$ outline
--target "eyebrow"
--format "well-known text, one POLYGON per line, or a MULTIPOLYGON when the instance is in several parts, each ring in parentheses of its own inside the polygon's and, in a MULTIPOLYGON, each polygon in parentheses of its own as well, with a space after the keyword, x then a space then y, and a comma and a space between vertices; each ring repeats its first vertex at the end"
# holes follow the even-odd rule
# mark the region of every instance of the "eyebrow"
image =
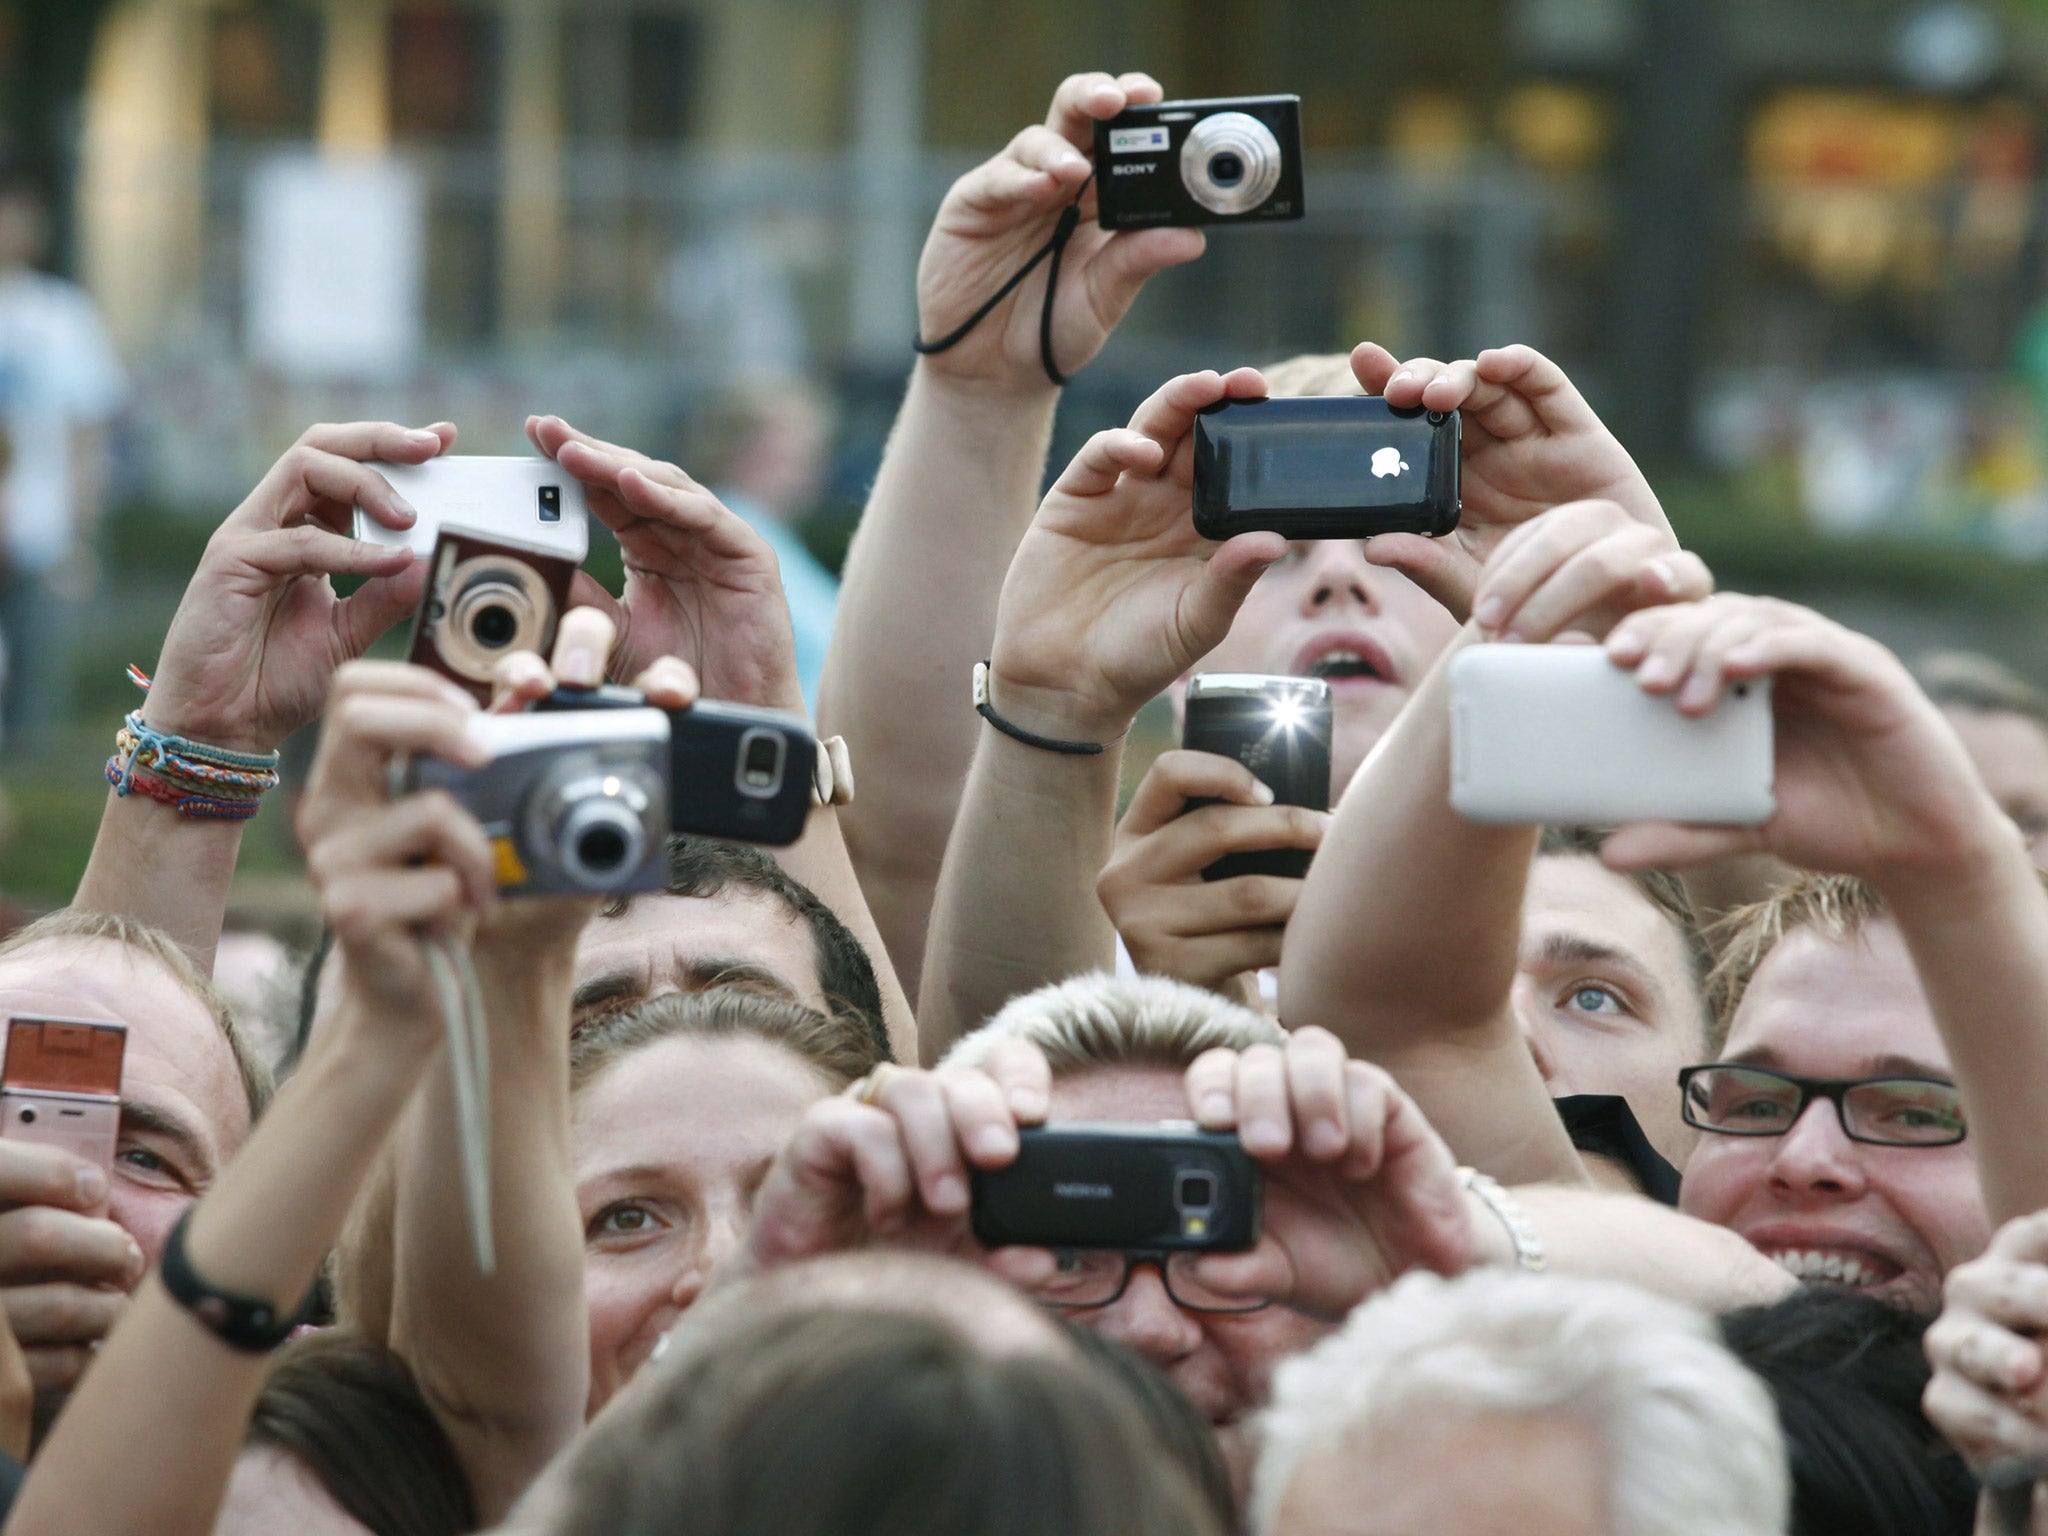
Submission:
POLYGON ((698 991, 721 987, 735 987, 764 993, 790 1001, 798 1000, 796 989, 784 978, 773 971, 754 962, 734 957, 702 957, 687 966, 684 977, 688 990, 698 991))
POLYGON ((1585 964, 1620 963, 1634 967, 1633 957, 1617 947, 1568 933, 1548 935, 1542 942, 1539 952, 1541 959, 1552 964, 1585 964))
POLYGON ((184 1121, 160 1108, 124 1097, 121 1103, 121 1131, 140 1132, 157 1135, 170 1142, 192 1163, 195 1173, 209 1179, 217 1171, 210 1151, 193 1129, 184 1121))
POLYGON ((578 1012, 599 1004, 640 995, 644 990, 640 975, 628 968, 601 973, 578 985, 572 995, 572 1010, 578 1012))
MULTIPOLYGON (((1884 1053, 1864 1058, 1859 1076, 1870 1077, 1900 1076, 1924 1078, 1953 1083, 1951 1068, 1899 1053, 1884 1053)), ((1721 1062, 1732 1065, 1752 1065, 1791 1073, 1778 1052, 1767 1046, 1757 1046, 1742 1051, 1723 1054, 1721 1062)))

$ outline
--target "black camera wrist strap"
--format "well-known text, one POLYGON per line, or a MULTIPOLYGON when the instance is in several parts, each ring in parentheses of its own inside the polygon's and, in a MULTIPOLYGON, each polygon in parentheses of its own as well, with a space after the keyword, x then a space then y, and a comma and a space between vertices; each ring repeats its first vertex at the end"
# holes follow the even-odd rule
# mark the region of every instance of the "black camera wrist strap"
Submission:
POLYGON ((1054 386, 1064 386, 1071 377, 1056 366, 1053 355, 1052 336, 1055 297, 1064 251, 1080 222, 1080 203, 1094 177, 1092 172, 1059 217, 1051 236, 984 304, 955 329, 933 342, 919 338, 912 343, 918 355, 930 355, 954 348, 1016 290, 1041 263, 1050 259, 1039 325, 1041 364, 1054 386))

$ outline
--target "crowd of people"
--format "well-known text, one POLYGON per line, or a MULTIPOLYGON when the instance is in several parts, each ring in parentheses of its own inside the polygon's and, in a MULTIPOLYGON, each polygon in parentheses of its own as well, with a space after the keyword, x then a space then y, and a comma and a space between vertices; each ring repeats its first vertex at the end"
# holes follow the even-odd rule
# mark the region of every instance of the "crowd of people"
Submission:
MULTIPOLYGON (((1554 362, 1519 344, 1444 363, 1378 348, 1172 378, 1042 487, 1058 391, 1041 366, 1041 272, 954 347, 918 358, 844 574, 815 719, 847 744, 859 792, 822 797, 787 850, 677 837, 657 894, 506 899, 485 832, 445 791, 393 792, 399 757, 481 762, 474 717, 612 679, 679 710, 702 698, 804 710, 798 648, 770 543, 685 471, 539 415, 527 425, 625 551, 622 593, 582 577, 551 654, 509 657, 488 707, 433 672, 361 656, 421 601, 421 561, 347 536, 355 507, 397 528, 412 515, 373 467, 451 452, 452 424, 313 426, 217 529, 174 616, 130 736, 251 764, 318 722, 294 821, 327 931, 307 971, 296 1027, 266 1049, 211 981, 244 823, 118 772, 73 903, 0 943, 0 1011, 127 1026, 119 1141, 111 1173, 52 1144, 0 1137, 0 1441, 15 1462, 7 1536, 226 1533, 1141 1536, 1698 1536, 2048 1529, 2048 1154, 2048 706, 1991 664, 1950 657, 1920 679, 1876 642, 1791 603, 1718 591, 1632 459, 1554 362), (1451 808, 1451 658, 1499 642, 1584 645, 1689 716, 1750 680, 1772 680, 1776 812, 1759 827, 1478 825, 1451 808), (1190 522, 1192 428, 1218 401, 1348 392, 1463 415, 1461 526, 1445 538, 1203 540, 1190 522), (1249 1250, 1071 1252, 977 1243, 969 1193, 1041 1123, 1188 1121, 1237 1141, 1263 1178, 1263 1221, 1249 1250), (1324 677, 1333 696, 1332 813, 1283 804, 1236 760, 1178 749, 1157 757, 1118 820, 1122 740, 1140 709, 1204 669, 1324 677), (487 1025, 491 1263, 478 1262, 441 956, 466 955, 487 1025), (1226 852, 1314 849, 1307 877, 1201 875, 1226 852)), ((1087 74, 944 199, 917 273, 922 334, 948 334, 1041 245, 1090 175, 1091 124, 1162 93, 1149 76, 1087 74)), ((1083 217, 1067 248, 1047 334, 1068 369, 1092 358, 1152 274, 1203 254, 1197 230, 1103 231, 1083 217)))

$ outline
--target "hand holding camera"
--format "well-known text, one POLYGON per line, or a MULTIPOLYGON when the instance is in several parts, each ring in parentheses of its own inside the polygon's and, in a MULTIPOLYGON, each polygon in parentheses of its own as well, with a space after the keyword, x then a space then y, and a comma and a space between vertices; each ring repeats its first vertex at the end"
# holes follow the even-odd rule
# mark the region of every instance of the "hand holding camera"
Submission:
POLYGON ((1261 571, 1286 554, 1286 541, 1273 532, 1244 533, 1218 546, 1200 537, 1190 522, 1193 427, 1198 411, 1225 399, 1260 399, 1265 385, 1255 369, 1219 375, 1212 371, 1176 377, 1140 406, 1129 427, 1099 433, 1087 443, 1044 500, 1006 576, 999 606, 991 672, 993 705, 1003 716, 1043 736, 1100 743, 1122 735, 1137 711, 1218 644, 1261 571))
POLYGON ((146 1272, 143 1252, 130 1235, 106 1215, 110 1186, 106 1171, 60 1146, 0 1137, 0 1306, 27 1359, 29 1374, 37 1392, 61 1392, 73 1387, 92 1357, 92 1348, 112 1329, 131 1290, 146 1272))
POLYGON ((1339 1320, 1362 1300, 1414 1268, 1455 1276, 1482 1257, 1481 1233, 1448 1147, 1405 1093, 1380 1068, 1347 1057, 1343 1043, 1324 1029, 1311 1026, 1292 1031, 1285 1045, 1207 1052, 1190 1066, 1185 1079, 1190 1106, 1204 1130, 1234 1131, 1265 1174, 1263 1231, 1248 1252, 1207 1254, 1195 1263, 1196 1276, 1212 1291, 1275 1300, 1312 1315, 1339 1320))
POLYGON ((610 675, 632 677, 669 655, 693 665, 707 695, 724 701, 801 712, 804 708, 788 611, 775 556, 760 535, 678 467, 584 435, 556 416, 528 418, 527 434, 536 447, 582 483, 592 512, 618 538, 626 564, 625 592, 616 602, 588 575, 577 578, 571 600, 605 610, 619 629, 610 675))
POLYGON ((2010 1220, 1996 1232, 1985 1254, 1952 1270, 1945 1280, 1942 1315, 1928 1328, 1924 1346, 1935 1373, 1925 1392, 1924 1405, 1932 1424, 1979 1470, 2009 1458, 2048 1458, 2048 1364, 2041 1341, 2048 1332, 2048 1212, 2010 1220))
POLYGON ((1352 353, 1352 369, 1368 393, 1381 395, 1391 407, 1461 414, 1460 526, 1448 537, 1432 541, 1401 532, 1374 539, 1367 558, 1409 575, 1461 619, 1470 616, 1480 570, 1509 531, 1557 505, 1578 500, 1603 499, 1616 503, 1634 520, 1669 534, 1669 524, 1648 481, 1558 366, 1525 345, 1486 350, 1475 359, 1445 364, 1428 358, 1399 363, 1384 348, 1364 342, 1352 353))
POLYGON ((475 819, 444 791, 430 790, 388 798, 391 763, 402 754, 428 755, 480 769, 489 757, 467 728, 478 712, 472 700, 444 680, 417 667, 358 661, 340 672, 296 825, 312 880, 344 961, 349 987, 383 1014, 417 1019, 421 1044, 439 1039, 439 1012, 419 935, 459 933, 497 897, 492 851, 475 819))
POLYGON ((321 712, 336 671, 412 609, 422 582, 411 552, 349 537, 358 506, 388 529, 410 527, 414 511, 365 460, 418 464, 445 452, 456 436, 452 424, 409 430, 390 422, 309 428, 214 534, 170 626, 143 712, 150 727, 223 747, 257 753, 270 751, 321 712), (372 577, 347 599, 336 597, 329 576, 372 577))
POLYGON ((1805 868, 1858 876, 1884 887, 1894 878, 1952 875, 1991 856, 2024 855, 2016 831, 1988 794, 1952 730, 1896 657, 1878 643, 1805 609, 1774 599, 1722 594, 1701 603, 1651 609, 1626 618, 1606 639, 1606 655, 1648 693, 1671 697, 1682 714, 1698 717, 1714 709, 1728 690, 1768 677, 1776 725, 1775 814, 1757 827, 1703 827, 1644 822, 1622 828, 1605 844, 1604 857, 1615 867, 1682 867, 1733 854, 1767 850, 1805 868))
MULTIPOLYGON (((1101 187, 1090 183, 1095 125, 1134 106, 1161 101, 1161 87, 1147 75, 1090 73, 1068 77, 1057 89, 1046 122, 1020 131, 1002 152, 956 181, 942 204, 920 259, 917 282, 920 335, 930 340, 948 336, 980 308, 1049 240, 1062 215, 1080 193, 1079 220, 1064 251, 1046 340, 1059 367, 1070 373, 1092 359, 1152 274, 1197 258, 1205 247, 1200 231, 1159 227, 1119 234, 1094 222, 1101 187)), ((955 345, 925 357, 921 369, 965 386, 1009 393, 1038 393, 1052 389, 1041 362, 1041 318, 1047 273, 1044 262, 955 345)))
POLYGON ((1141 973, 1166 975, 1219 991, 1237 977, 1279 964, 1284 927, 1292 916, 1302 883, 1299 875, 1247 872, 1212 881, 1204 873, 1228 856, 1284 850, 1306 856, 1320 844, 1328 814, 1297 805, 1276 804, 1271 790, 1237 759, 1203 751, 1173 750, 1155 758, 1117 829, 1114 854, 1097 881, 1097 893, 1141 973))

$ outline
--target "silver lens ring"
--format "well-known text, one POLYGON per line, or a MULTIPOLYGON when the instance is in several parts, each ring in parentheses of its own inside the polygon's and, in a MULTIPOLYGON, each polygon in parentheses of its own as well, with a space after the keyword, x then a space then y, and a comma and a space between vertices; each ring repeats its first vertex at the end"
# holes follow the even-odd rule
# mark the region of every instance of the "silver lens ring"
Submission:
POLYGON ((1180 165, 1183 182, 1194 201, 1217 215, 1245 214, 1265 202, 1278 186, 1282 169, 1281 147, 1271 128, 1256 118, 1241 112, 1223 112, 1201 119, 1190 130, 1182 146, 1180 165), (1235 177, 1222 173, 1235 168, 1235 177))
POLYGON ((644 817, 613 797, 594 795, 571 804, 558 825, 560 867, 565 875, 584 890, 607 890, 642 863, 647 847, 644 817))

